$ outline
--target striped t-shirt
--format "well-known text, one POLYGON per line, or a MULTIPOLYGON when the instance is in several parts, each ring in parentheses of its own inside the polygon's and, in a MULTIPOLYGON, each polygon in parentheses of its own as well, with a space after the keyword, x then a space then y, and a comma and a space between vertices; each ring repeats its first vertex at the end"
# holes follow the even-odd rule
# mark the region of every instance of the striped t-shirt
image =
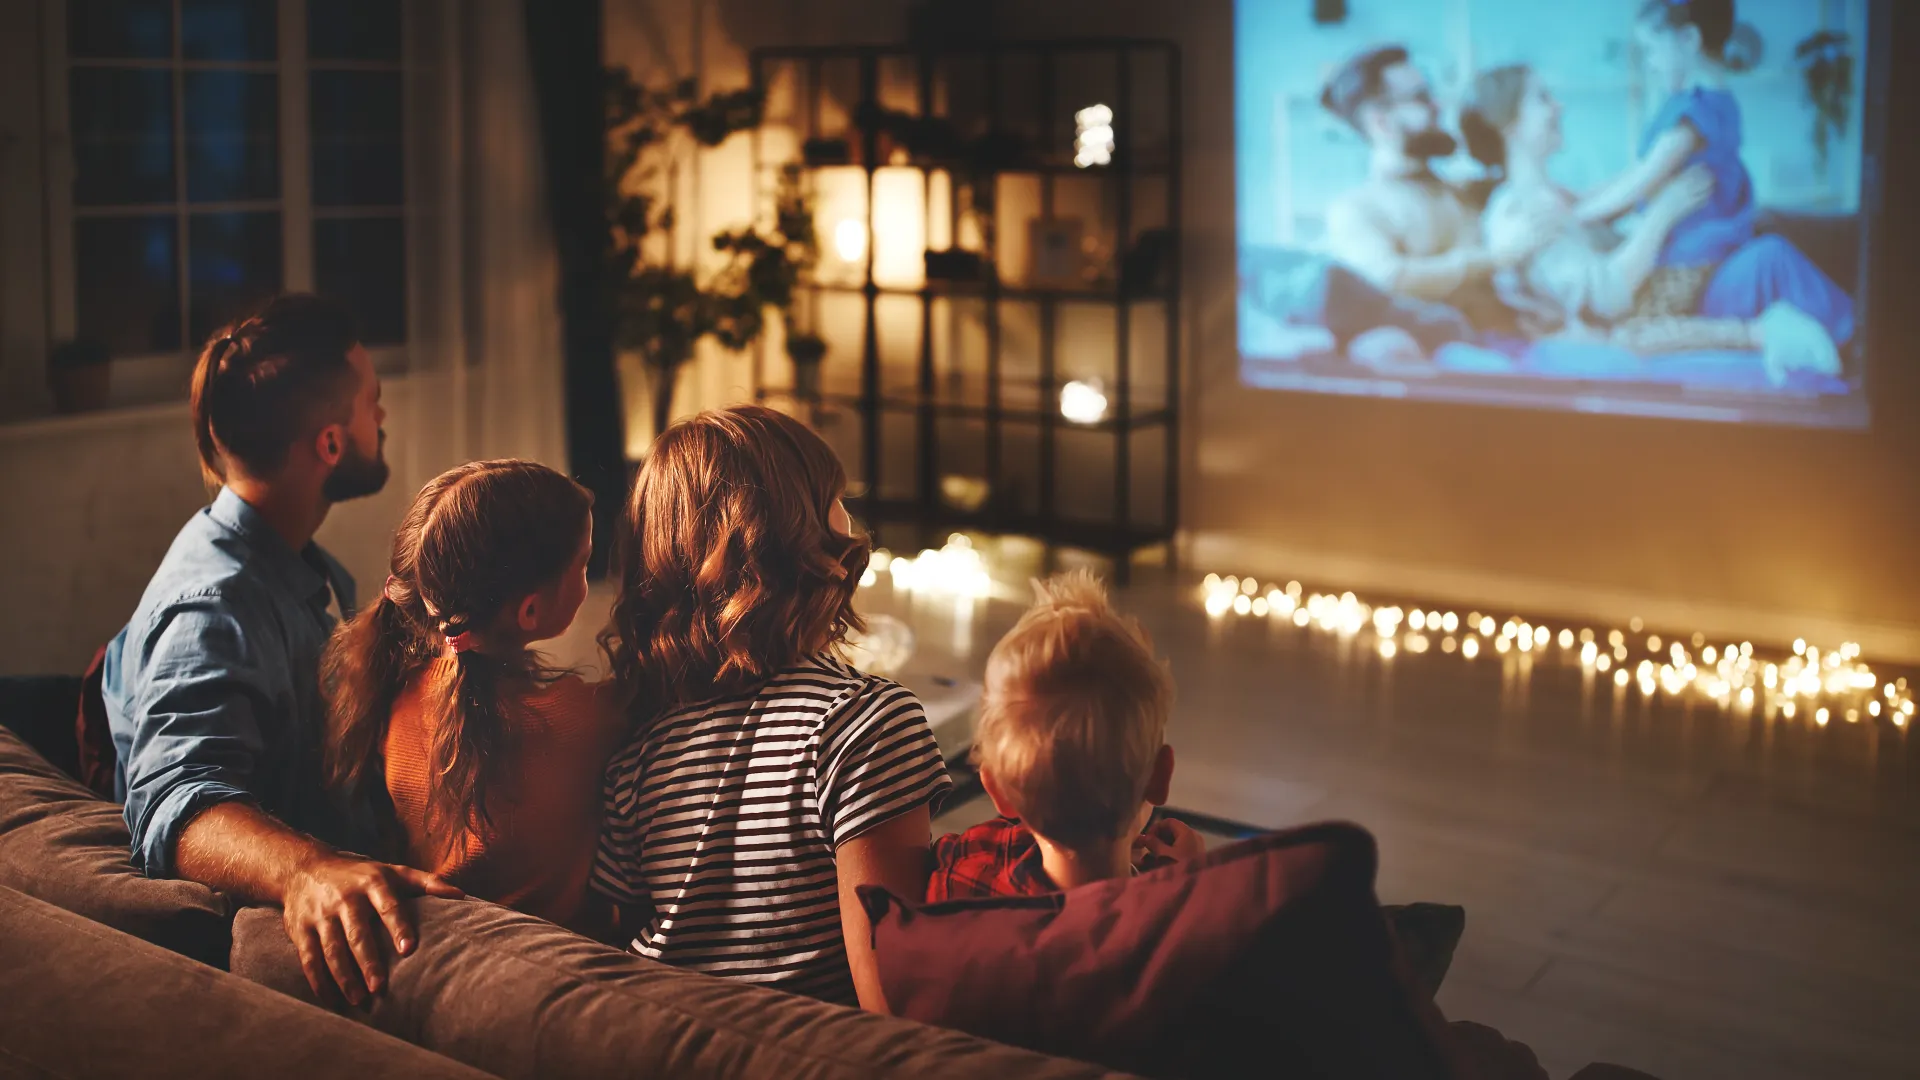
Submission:
POLYGON ((594 886, 622 905, 651 910, 651 918, 630 943, 635 952, 679 967, 751 981, 846 1004, 856 1001, 841 930, 835 848, 910 809, 942 799, 952 784, 918 699, 907 689, 821 654, 780 673, 755 692, 681 707, 644 724, 607 768, 607 821, 594 871, 594 886))

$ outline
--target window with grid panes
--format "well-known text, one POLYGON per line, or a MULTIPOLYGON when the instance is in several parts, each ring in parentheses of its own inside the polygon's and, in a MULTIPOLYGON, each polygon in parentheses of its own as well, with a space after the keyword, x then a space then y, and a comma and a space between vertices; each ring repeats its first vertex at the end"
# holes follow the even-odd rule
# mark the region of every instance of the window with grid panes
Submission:
POLYGON ((369 347, 400 345, 407 341, 406 294, 403 3, 393 0, 65 0, 60 21, 65 37, 65 117, 72 153, 67 266, 72 270, 55 318, 57 336, 98 341, 116 358, 191 357, 214 329, 284 288, 308 288, 341 299, 353 310, 369 347), (287 183, 289 163, 307 173, 303 183, 287 183))

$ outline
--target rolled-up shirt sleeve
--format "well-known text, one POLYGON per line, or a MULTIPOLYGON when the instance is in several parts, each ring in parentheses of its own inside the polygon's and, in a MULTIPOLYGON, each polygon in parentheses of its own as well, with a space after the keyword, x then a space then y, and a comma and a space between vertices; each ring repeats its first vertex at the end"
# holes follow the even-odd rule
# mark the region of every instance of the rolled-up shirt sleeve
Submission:
POLYGON ((143 676, 137 696, 129 703, 132 738, 126 769, 127 789, 125 816, 131 835, 131 862, 151 878, 177 877, 175 859, 180 834, 197 815, 214 804, 234 800, 256 801, 254 783, 263 749, 261 718, 272 705, 269 680, 259 661, 261 622, 249 614, 256 607, 231 594, 190 598, 171 605, 155 619, 143 641, 127 643, 141 649, 143 676))

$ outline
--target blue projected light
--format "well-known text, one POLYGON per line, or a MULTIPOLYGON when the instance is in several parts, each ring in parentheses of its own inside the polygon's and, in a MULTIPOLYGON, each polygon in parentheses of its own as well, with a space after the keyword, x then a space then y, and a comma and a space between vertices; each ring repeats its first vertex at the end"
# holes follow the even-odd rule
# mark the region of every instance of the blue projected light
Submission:
POLYGON ((1265 388, 1683 418, 1856 428, 1867 426, 1866 271, 1880 122, 1885 10, 1873 1, 1734 0, 1732 19, 1689 21, 1696 5, 1594 0, 1571 6, 1527 0, 1376 0, 1364 5, 1315 5, 1286 0, 1237 0, 1235 37, 1238 336, 1243 384, 1265 388))

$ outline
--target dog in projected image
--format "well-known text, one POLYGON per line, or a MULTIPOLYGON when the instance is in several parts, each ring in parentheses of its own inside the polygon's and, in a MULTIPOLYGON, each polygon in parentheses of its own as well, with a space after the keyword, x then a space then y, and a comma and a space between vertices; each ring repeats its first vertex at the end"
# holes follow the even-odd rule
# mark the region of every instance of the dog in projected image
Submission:
POLYGON ((1335 264, 1317 267, 1308 320, 1324 326, 1351 362, 1398 377, 1468 372, 1626 381, 1699 382, 1821 393, 1845 392, 1840 351, 1855 335, 1853 304, 1848 295, 1786 238, 1758 230, 1753 184, 1741 156, 1741 112, 1723 81, 1743 63, 1731 48, 1737 27, 1733 0, 1651 0, 1639 9, 1633 30, 1656 111, 1627 170, 1582 196, 1551 180, 1547 165, 1562 146, 1561 110, 1548 79, 1524 63, 1491 68, 1473 77, 1456 124, 1480 175, 1469 183, 1448 183, 1431 166, 1457 152, 1426 79, 1404 46, 1386 45, 1366 50, 1338 68, 1323 89, 1321 104, 1367 140, 1368 179, 1329 203, 1325 247, 1335 264))

